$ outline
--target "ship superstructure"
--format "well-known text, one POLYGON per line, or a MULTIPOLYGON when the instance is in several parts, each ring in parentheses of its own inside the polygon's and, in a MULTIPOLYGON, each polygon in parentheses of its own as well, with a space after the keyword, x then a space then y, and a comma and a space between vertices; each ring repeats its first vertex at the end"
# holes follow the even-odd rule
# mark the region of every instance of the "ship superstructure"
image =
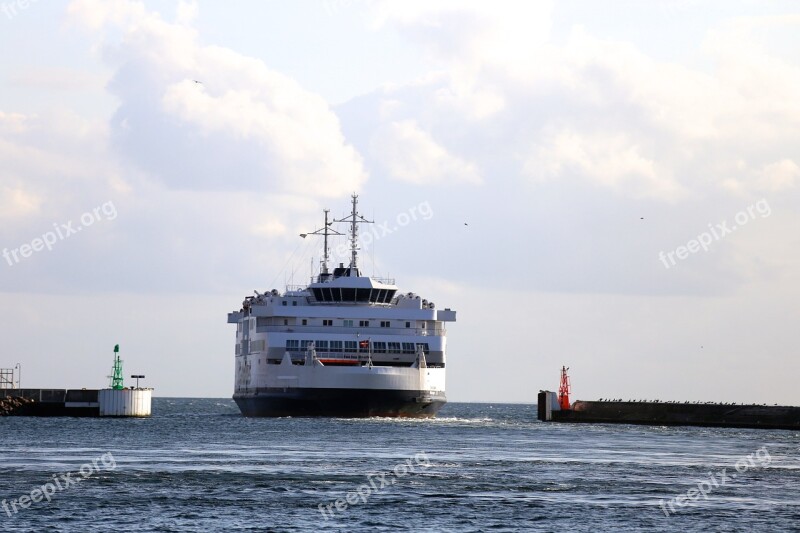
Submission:
POLYGON ((319 272, 307 287, 288 287, 283 293, 275 289, 246 297, 240 310, 228 314, 228 322, 237 325, 235 354, 236 364, 234 399, 245 416, 387 416, 432 417, 445 404, 446 322, 456 321, 456 312, 450 309, 438 310, 433 303, 411 292, 401 293, 393 280, 364 276, 358 268, 358 225, 367 222, 357 211, 358 195, 352 195, 352 213, 344 219, 329 221, 326 209, 324 227, 303 236, 318 235, 324 238, 323 258, 319 272), (333 222, 349 225, 350 263, 329 269, 329 236, 342 234, 332 228, 333 222))

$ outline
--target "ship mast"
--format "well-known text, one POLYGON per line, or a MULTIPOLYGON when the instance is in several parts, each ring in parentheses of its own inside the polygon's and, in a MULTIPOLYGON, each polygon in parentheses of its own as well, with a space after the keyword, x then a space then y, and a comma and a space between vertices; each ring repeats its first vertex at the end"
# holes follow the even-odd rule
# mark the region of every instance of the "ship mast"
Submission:
POLYGON ((358 224, 363 223, 373 223, 374 221, 367 220, 357 212, 357 201, 358 195, 354 194, 352 196, 352 213, 347 217, 333 221, 339 223, 350 223, 350 232, 351 256, 351 261, 349 267, 353 269, 357 268, 357 257, 358 245, 357 241, 358 235, 358 224))
POLYGON ((331 227, 333 222, 328 220, 329 210, 325 208, 324 212, 325 220, 323 228, 318 229, 313 232, 300 234, 300 236, 304 238, 310 235, 322 235, 324 239, 324 245, 323 258, 321 262, 321 270, 320 275, 324 277, 329 273, 328 269, 328 265, 330 253, 328 241, 329 235, 344 235, 331 227))

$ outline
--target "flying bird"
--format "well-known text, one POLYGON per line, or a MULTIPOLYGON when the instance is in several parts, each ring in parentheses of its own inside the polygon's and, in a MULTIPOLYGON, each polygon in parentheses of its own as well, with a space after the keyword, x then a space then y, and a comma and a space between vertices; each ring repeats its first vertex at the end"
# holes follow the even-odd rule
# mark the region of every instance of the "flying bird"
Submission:
POLYGON ((202 82, 197 80, 193 80, 194 83, 198 84, 202 84, 202 82))

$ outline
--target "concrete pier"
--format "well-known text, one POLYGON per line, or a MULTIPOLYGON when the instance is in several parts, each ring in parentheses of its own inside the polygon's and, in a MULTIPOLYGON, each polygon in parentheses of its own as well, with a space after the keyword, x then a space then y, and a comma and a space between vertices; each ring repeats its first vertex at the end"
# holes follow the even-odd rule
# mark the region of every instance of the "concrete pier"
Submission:
POLYGON ((151 402, 152 388, 130 388, 117 390, 105 389, 39 389, 21 388, 19 389, 0 389, 0 416, 66 416, 79 417, 124 416, 145 417, 151 414, 151 402))
POLYGON ((541 391, 538 396, 538 419, 544 421, 584 423, 606 423, 652 425, 696 426, 800 430, 800 407, 788 406, 744 405, 714 403, 655 402, 651 401, 634 402, 618 401, 576 401, 571 404, 569 409, 560 409, 554 391, 541 391))

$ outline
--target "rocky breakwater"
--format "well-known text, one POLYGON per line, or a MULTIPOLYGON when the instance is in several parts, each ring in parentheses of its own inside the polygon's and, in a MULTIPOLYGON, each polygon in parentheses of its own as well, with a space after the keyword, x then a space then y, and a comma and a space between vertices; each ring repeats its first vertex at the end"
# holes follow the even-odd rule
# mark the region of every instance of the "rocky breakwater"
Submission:
POLYGON ((26 407, 36 402, 32 398, 10 397, 6 397, 4 398, 0 398, 0 416, 11 416, 19 414, 26 410, 26 407))

